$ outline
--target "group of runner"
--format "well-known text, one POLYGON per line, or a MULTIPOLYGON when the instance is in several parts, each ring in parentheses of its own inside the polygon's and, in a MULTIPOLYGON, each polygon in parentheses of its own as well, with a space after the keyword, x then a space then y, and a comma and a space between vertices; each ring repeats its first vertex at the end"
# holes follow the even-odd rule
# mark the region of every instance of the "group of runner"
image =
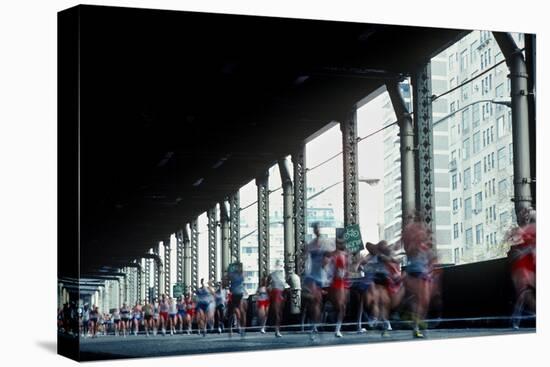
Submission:
POLYGON ((402 272, 400 262, 395 257, 392 250, 385 240, 375 243, 366 242, 363 249, 354 255, 347 252, 345 242, 342 238, 336 238, 334 245, 321 236, 318 225, 314 225, 314 238, 308 245, 305 253, 306 267, 302 297, 304 308, 302 324, 307 316, 311 324, 311 339, 315 338, 326 303, 330 303, 336 316, 335 336, 340 339, 343 335, 341 331, 346 308, 353 296, 358 304, 357 332, 362 333, 367 331, 362 326, 363 315, 367 313, 370 327, 382 327, 382 336, 388 336, 391 330, 390 313, 406 301, 412 321, 414 337, 424 337, 419 327, 426 315, 431 297, 437 286, 434 275, 435 254, 433 250, 431 233, 427 226, 417 218, 411 218, 403 230, 403 248, 407 256, 406 270, 402 272))
MULTIPOLYGON (((410 216, 402 231, 401 248, 406 256, 405 266, 394 256, 394 250, 383 240, 377 243, 365 242, 363 250, 352 254, 348 252, 343 238, 337 238, 333 241, 321 236, 318 224, 313 226, 314 238, 307 246, 304 252, 305 271, 302 275, 301 301, 302 307, 302 326, 307 318, 311 326, 310 337, 314 340, 322 323, 326 326, 323 316, 329 303, 335 316, 334 333, 337 338, 343 337, 342 326, 348 305, 354 301, 357 305, 357 332, 366 333, 362 322, 366 313, 370 328, 380 328, 383 336, 388 336, 392 328, 390 317, 392 312, 405 309, 413 330, 413 337, 420 338, 424 337, 421 329, 435 295, 439 293, 438 273, 434 266, 436 262, 432 233, 427 225, 418 217, 410 216)), ((96 306, 85 305, 82 312, 82 334, 95 337, 102 328, 105 333, 111 324, 115 335, 126 336, 144 331, 145 335, 190 334, 195 330, 204 337, 209 332, 223 333, 227 327, 231 335, 235 329, 243 336, 246 329, 249 302, 243 299, 246 295, 243 273, 241 269, 237 271, 229 271, 223 281, 216 284, 200 279, 200 287, 176 299, 163 295, 150 303, 144 300, 130 307, 125 303, 109 315, 101 315, 96 306)), ((519 321, 524 310, 534 312, 535 302, 535 254, 536 232, 534 211, 530 211, 525 216, 523 225, 510 232, 509 240, 513 243, 509 256, 512 266, 512 277, 517 293, 517 299, 514 315, 514 327, 519 327, 519 321)), ((268 277, 261 279, 255 296, 256 326, 263 335, 270 319, 275 337, 282 337, 281 330, 287 285, 281 261, 277 260, 274 270, 268 277)))

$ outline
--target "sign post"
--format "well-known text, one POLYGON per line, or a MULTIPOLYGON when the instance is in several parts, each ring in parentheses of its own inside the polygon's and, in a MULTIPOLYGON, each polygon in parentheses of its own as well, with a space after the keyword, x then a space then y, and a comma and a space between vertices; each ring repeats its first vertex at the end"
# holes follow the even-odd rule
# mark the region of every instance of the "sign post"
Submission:
POLYGON ((181 283, 175 283, 173 286, 173 297, 176 298, 180 297, 184 292, 184 285, 181 283))
POLYGON ((353 224, 347 226, 344 231, 343 237, 345 241, 347 250, 352 254, 356 253, 360 251, 364 248, 361 236, 360 229, 358 224, 353 224))

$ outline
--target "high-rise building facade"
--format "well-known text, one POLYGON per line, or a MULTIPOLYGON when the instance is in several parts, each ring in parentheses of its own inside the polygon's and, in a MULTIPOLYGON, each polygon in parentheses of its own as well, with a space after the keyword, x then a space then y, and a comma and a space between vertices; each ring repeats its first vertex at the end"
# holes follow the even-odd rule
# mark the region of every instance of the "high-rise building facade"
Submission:
MULTIPOLYGON (((455 90, 444 96, 448 112, 445 116, 437 116, 434 111, 434 136, 446 131, 449 138, 447 178, 442 173, 436 177, 436 184, 448 181, 450 215, 452 256, 447 255, 445 261, 459 264, 485 260, 505 256, 508 247, 503 237, 513 223, 515 216, 513 201, 513 152, 511 122, 511 109, 503 104, 510 96, 510 82, 503 56, 490 31, 474 31, 463 38, 432 60, 432 71, 434 62, 446 64, 446 90, 455 90)), ((520 48, 523 43, 522 35, 518 34, 514 37, 520 48)), ((443 207, 444 197, 437 197, 437 205, 443 207)), ((435 142, 434 150, 439 148, 435 142)))

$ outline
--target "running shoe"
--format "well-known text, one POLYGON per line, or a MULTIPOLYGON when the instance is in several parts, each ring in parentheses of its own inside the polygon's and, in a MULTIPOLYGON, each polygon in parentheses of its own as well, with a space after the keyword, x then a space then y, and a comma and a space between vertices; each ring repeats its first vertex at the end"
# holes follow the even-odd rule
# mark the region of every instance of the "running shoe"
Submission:
POLYGON ((310 335, 310 340, 313 341, 315 340, 315 336, 318 332, 316 327, 315 327, 311 330, 310 335))
POLYGON ((275 337, 278 338, 282 337, 282 335, 278 330, 275 334, 275 337))
POLYGON ((367 332, 367 329, 363 328, 360 329, 356 332, 359 334, 363 334, 367 332))
POLYGON ((341 332, 339 331, 335 333, 335 337, 340 338, 344 337, 343 336, 341 332))
POLYGON ((261 334, 265 334, 266 332, 264 327, 262 327, 260 331, 261 334))
POLYGON ((388 330, 384 330, 381 335, 383 337, 390 337, 390 334, 388 330))
POLYGON ((420 330, 414 330, 413 333, 413 337, 416 338, 424 338, 424 334, 421 333, 420 330))

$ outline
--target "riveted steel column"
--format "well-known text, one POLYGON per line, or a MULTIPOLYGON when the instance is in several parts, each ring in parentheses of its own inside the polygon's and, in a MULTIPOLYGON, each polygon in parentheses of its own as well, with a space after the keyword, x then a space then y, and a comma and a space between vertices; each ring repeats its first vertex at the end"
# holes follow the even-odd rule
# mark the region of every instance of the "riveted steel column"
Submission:
POLYGON ((198 285, 198 266, 199 262, 198 245, 198 218, 196 218, 191 221, 190 227, 191 225, 191 288, 193 291, 197 289, 198 285))
POLYGON ((220 212, 221 234, 221 263, 222 271, 221 275, 222 279, 226 279, 227 272, 230 261, 231 254, 230 247, 230 240, 231 236, 230 229, 230 218, 229 213, 230 211, 225 200, 220 203, 220 212))
POLYGON ((150 283, 151 263, 151 259, 145 258, 144 257, 145 268, 144 266, 145 275, 144 273, 145 293, 146 298, 150 303, 152 300, 152 295, 150 291, 150 283))
MULTIPOLYGON (((427 63, 416 72, 412 81, 414 90, 413 94, 414 112, 414 124, 415 144, 418 148, 418 156, 415 161, 415 165, 416 204, 416 208, 423 217, 426 224, 431 227, 432 232, 435 232, 435 197, 434 178, 433 159, 432 108, 431 67, 430 63, 427 63)), ((402 218, 404 225, 407 221, 407 218, 402 218)))
MULTIPOLYGON (((134 278, 134 274, 133 269, 127 268, 126 266, 125 271, 127 274, 127 289, 128 291, 127 296, 127 300, 130 305, 133 305, 135 301, 135 295, 134 291, 135 287, 134 278)), ((99 296, 101 296, 101 292, 100 291, 99 296)))
POLYGON ((278 163, 283 190, 283 217, 284 239, 284 252, 285 272, 287 279, 292 274, 296 274, 295 261, 294 229, 293 214, 293 189, 292 180, 287 159, 283 158, 278 160, 278 163))
POLYGON ((357 136, 357 126, 356 111, 354 110, 346 120, 341 122, 340 126, 342 131, 343 147, 344 203, 344 225, 359 224, 358 183, 357 136))
MULTIPOLYGON (((161 292, 162 292, 161 284, 160 270, 158 261, 154 261, 154 276, 153 274, 154 280, 154 289, 155 297, 160 297, 161 292)), ((156 244, 153 248, 153 252, 158 258, 159 256, 159 244, 156 244)))
MULTIPOLYGON (((407 218, 407 216, 413 213, 416 208, 415 200, 416 200, 415 190, 414 133, 412 118, 407 108, 399 87, 399 83, 396 79, 395 81, 387 82, 386 85, 394 110, 398 120, 399 128, 401 160, 400 164, 401 168, 402 214, 402 218, 407 218)), ((403 219, 402 224, 404 225, 406 221, 403 219)))
POLYGON ((138 266, 136 268, 136 279, 135 277, 136 285, 136 299, 140 301, 142 301, 143 300, 142 295, 142 267, 141 269, 140 261, 136 260, 135 261, 138 266))
POLYGON ((215 206, 207 211, 208 221, 208 273, 209 279, 214 283, 217 279, 217 229, 218 225, 217 218, 217 207, 215 206))
POLYGON ((171 281, 170 277, 171 273, 170 269, 171 267, 171 255, 170 238, 165 241, 163 241, 164 249, 164 264, 163 268, 164 272, 164 292, 167 296, 171 296, 170 285, 171 281))
POLYGON ((270 255, 269 220, 269 172, 265 171, 262 176, 256 178, 258 201, 258 257, 259 281, 265 278, 269 275, 270 255))
POLYGON ((306 185, 306 155, 305 144, 303 144, 299 150, 292 155, 294 182, 294 207, 295 225, 294 229, 295 239, 295 255, 296 273, 301 275, 304 271, 303 253, 306 245, 307 221, 306 212, 307 208, 306 185))
POLYGON ((184 256, 183 260, 184 286, 186 291, 191 290, 192 282, 192 265, 191 246, 191 242, 189 232, 187 225, 183 228, 183 240, 184 256))
POLYGON ((183 231, 179 230, 176 234, 176 242, 177 240, 176 249, 176 282, 180 284, 184 284, 184 253, 183 255, 184 250, 183 231))
POLYGON ((494 37, 503 53, 510 72, 509 76, 511 83, 512 125, 512 130, 514 173, 514 198, 515 208, 518 224, 523 225, 524 216, 522 215, 524 210, 533 206, 532 200, 531 185, 533 181, 531 174, 529 120, 528 79, 527 68, 523 54, 509 33, 493 32, 494 37))
POLYGON ((164 293, 164 275, 162 267, 162 263, 160 255, 160 243, 154 247, 154 251, 156 256, 157 254, 157 259, 155 259, 155 294, 156 294, 158 298, 160 295, 164 293))
POLYGON ((231 232, 230 249, 231 262, 240 262, 240 207, 239 190, 230 197, 230 221, 231 223, 230 228, 231 232))

